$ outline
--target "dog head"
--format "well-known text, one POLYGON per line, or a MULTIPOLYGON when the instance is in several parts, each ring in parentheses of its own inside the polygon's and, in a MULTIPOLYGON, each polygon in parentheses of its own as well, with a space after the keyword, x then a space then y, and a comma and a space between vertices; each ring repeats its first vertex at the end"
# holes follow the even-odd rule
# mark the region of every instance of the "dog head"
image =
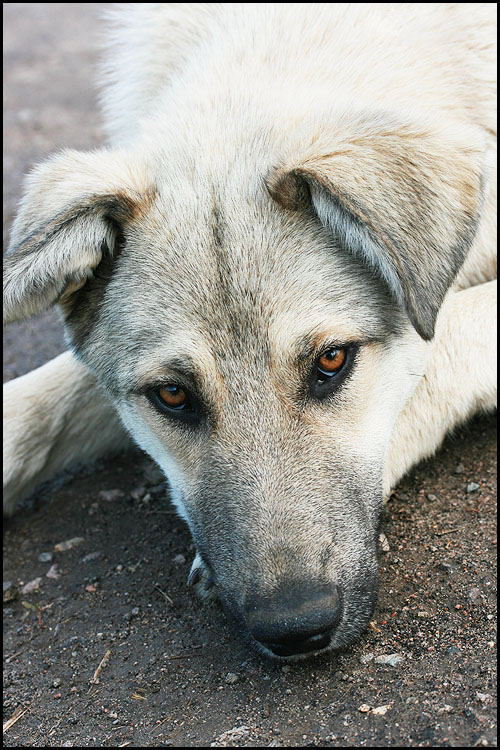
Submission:
POLYGON ((220 598, 250 641, 268 655, 290 658, 346 645, 364 630, 374 608, 377 585, 376 543, 381 505, 384 462, 393 425, 421 375, 439 307, 470 246, 478 219, 481 195, 481 149, 471 135, 402 124, 387 116, 349 118, 316 135, 298 133, 278 154, 270 131, 235 152, 202 151, 202 143, 153 150, 142 145, 133 151, 64 152, 34 171, 13 230, 12 246, 5 264, 6 320, 24 317, 59 302, 73 349, 111 395, 126 427, 167 473, 178 510, 189 525, 199 553, 214 578, 220 598))

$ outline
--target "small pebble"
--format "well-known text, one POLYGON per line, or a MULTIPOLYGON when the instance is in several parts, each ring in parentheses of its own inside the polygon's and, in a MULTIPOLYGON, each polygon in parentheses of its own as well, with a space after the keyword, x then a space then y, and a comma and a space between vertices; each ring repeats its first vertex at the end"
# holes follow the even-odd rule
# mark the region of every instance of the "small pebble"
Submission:
POLYGON ((480 489, 480 485, 479 484, 474 482, 470 482, 467 486, 466 490, 469 494, 470 493, 474 492, 480 489))
POLYGON ((382 532, 379 536, 379 544, 381 549, 383 553, 388 553, 390 550, 390 546, 386 537, 382 532))
POLYGON ((101 556, 101 552, 97 551, 88 554, 82 558, 81 559, 81 563, 86 563, 95 559, 96 559, 101 556))
POLYGON ((38 559, 40 562, 45 563, 51 562, 53 558, 53 554, 50 552, 43 552, 39 555, 38 559))
POLYGON ((404 660, 404 657, 400 654, 395 653, 393 654, 382 655, 375 657, 374 661, 377 663, 394 667, 395 666, 404 660))
POLYGON ((250 736, 250 727, 243 725, 237 727, 234 727, 218 736, 210 745, 210 747, 225 746, 239 746, 242 741, 250 736))
POLYGON ((18 597, 19 593, 17 586, 11 581, 3 581, 3 602, 6 603, 14 600, 18 597))
POLYGON ((31 593, 36 590, 38 590, 42 581, 42 577, 37 577, 37 578, 27 583, 22 587, 21 592, 23 594, 31 593))
POLYGON ((483 703, 487 704, 491 702, 492 700, 492 695, 478 692, 476 694, 477 699, 483 703))
POLYGON ((233 673, 229 673, 226 675, 225 682, 228 684, 234 684, 238 682, 239 682, 239 678, 237 674, 233 673))
POLYGON ((54 545, 54 550, 57 552, 66 551, 76 546, 84 541, 84 537, 75 537, 70 539, 54 545))
POLYGON ((362 704, 362 705, 358 707, 358 711, 363 713, 367 713, 370 712, 371 708, 372 707, 367 704, 362 704))
POLYGON ((59 571, 58 566, 57 564, 53 564, 47 572, 45 577, 56 580, 61 577, 59 576, 61 575, 59 571))
POLYGON ((385 705, 383 706, 377 707, 372 709, 371 712, 374 715, 385 715, 387 712, 391 707, 391 705, 385 705))
POLYGON ((366 664, 373 660, 375 656, 373 652, 368 652, 370 653, 363 654, 359 659, 360 663, 365 664, 366 664))
POLYGON ((465 466, 461 463, 459 463, 455 468, 455 473, 460 474, 465 472, 465 466))

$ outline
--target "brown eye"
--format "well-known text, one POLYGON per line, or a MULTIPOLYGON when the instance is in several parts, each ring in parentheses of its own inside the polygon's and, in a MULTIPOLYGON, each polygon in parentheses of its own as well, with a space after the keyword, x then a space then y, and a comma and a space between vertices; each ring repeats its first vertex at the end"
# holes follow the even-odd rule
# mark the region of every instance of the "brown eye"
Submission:
POLYGON ((200 401, 191 393, 180 386, 175 384, 168 384, 154 387, 144 393, 150 402, 160 413, 166 417, 180 421, 182 424, 194 426, 199 423, 203 415, 203 410, 200 401))
POLYGON ((346 350, 342 348, 331 348, 325 352, 318 360, 318 375, 319 379, 325 379, 325 376, 330 377, 337 374, 342 368, 346 359, 346 350))
POLYGON ((186 392, 178 386, 174 385, 168 385, 159 388, 157 392, 159 400, 166 406, 173 409, 181 409, 186 405, 187 397, 186 392))

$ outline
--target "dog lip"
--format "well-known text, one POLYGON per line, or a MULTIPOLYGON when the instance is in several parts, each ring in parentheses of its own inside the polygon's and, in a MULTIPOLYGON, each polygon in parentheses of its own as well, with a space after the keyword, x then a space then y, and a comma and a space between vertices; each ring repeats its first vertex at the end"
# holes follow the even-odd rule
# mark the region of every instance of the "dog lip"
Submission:
POLYGON ((297 662, 320 657, 330 652, 332 648, 332 638, 324 646, 317 643, 315 648, 308 651, 286 653, 281 644, 265 643, 258 641, 249 633, 247 633, 246 641, 249 645, 254 650, 262 657, 275 662, 297 662), (282 653, 278 652, 282 649, 282 653))
POLYGON ((275 655, 282 657, 299 656, 304 654, 308 654, 312 652, 318 652, 329 646, 331 642, 331 638, 332 632, 329 630, 322 633, 318 633, 305 639, 293 641, 291 644, 281 643, 265 642, 261 645, 270 650, 275 655))

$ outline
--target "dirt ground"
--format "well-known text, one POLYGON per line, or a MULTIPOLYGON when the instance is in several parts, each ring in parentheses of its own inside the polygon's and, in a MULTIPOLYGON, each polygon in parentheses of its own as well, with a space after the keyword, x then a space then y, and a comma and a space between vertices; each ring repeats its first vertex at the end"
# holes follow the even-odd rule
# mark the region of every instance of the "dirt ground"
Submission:
MULTIPOLYGON (((4 526, 4 739, 5 746, 103 747, 318 746, 496 746, 496 418, 478 418, 447 441, 437 457, 421 465, 400 484, 388 507, 384 528, 390 551, 380 551, 380 594, 372 626, 358 643, 342 653, 283 667, 250 654, 218 605, 201 605, 186 582, 194 549, 188 533, 169 503, 167 488, 150 460, 138 451, 40 490, 32 502, 4 526)), ((8 229, 21 188, 21 176, 30 165, 62 146, 88 148, 102 143, 92 72, 101 4, 4 3, 5 149, 4 227, 8 229)), ((4 381, 33 368, 64 349, 61 323, 54 312, 7 329, 4 340, 4 381)))

